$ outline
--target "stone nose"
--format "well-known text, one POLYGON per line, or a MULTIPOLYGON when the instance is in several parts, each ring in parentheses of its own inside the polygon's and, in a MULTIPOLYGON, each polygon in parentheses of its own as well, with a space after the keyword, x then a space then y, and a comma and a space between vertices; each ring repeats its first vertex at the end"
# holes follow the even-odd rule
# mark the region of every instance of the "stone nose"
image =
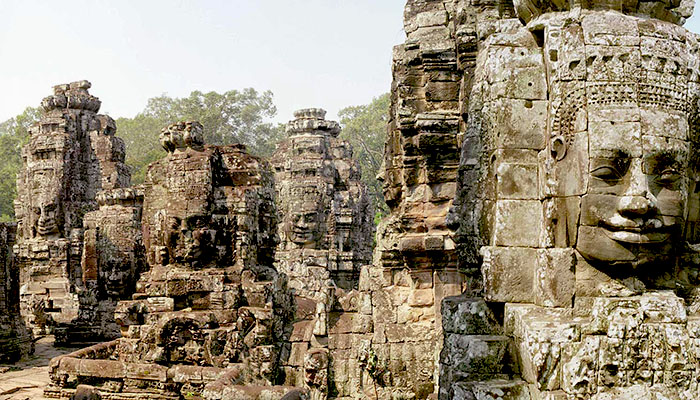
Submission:
POLYGON ((623 197, 619 200, 618 211, 624 216, 637 217, 649 214, 656 209, 655 201, 647 196, 635 195, 628 195, 623 197))
POLYGON ((646 215, 656 211, 657 206, 656 199, 650 191, 648 177, 643 171, 641 160, 636 159, 631 163, 629 173, 629 180, 627 186, 618 203, 618 210, 623 216, 638 217, 646 215))

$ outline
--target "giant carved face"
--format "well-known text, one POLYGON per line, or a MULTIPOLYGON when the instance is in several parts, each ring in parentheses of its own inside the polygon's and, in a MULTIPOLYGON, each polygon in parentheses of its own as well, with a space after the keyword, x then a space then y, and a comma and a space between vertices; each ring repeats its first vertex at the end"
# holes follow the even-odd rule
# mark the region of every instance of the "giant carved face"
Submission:
POLYGON ((608 106, 588 107, 588 122, 586 131, 578 133, 577 140, 572 141, 571 156, 580 158, 587 152, 587 173, 583 180, 587 182, 587 190, 581 198, 581 215, 575 247, 584 258, 593 264, 606 266, 627 265, 634 267, 662 263, 675 255, 674 247, 680 243, 688 194, 688 117, 681 111, 626 106, 608 106))
POLYGON ((207 215, 200 213, 192 213, 181 216, 175 216, 171 215, 168 219, 167 233, 168 239, 168 244, 171 249, 171 255, 174 262, 196 262, 204 265, 214 258, 214 243, 217 230, 210 226, 211 218, 207 215))
POLYGON ((313 247, 319 239, 320 233, 320 212, 314 207, 303 207, 298 209, 292 209, 287 218, 287 235, 290 241, 301 247, 313 247))
POLYGON ((61 203, 59 193, 60 187, 52 170, 41 170, 33 172, 32 179, 31 218, 30 222, 33 237, 49 237, 60 236, 61 232, 61 225, 63 221, 61 203))

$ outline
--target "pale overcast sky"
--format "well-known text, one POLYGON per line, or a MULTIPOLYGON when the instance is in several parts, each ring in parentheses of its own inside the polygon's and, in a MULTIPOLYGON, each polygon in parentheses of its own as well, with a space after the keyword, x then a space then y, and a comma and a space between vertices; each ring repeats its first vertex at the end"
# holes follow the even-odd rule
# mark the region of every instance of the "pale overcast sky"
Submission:
MULTIPOLYGON (((291 120, 294 109, 306 107, 322 107, 329 111, 328 117, 335 119, 338 110, 347 106, 368 103, 373 97, 390 90, 392 45, 404 42, 402 16, 405 0, 204 0, 198 1, 168 0, 115 0, 6 1, 2 3, 2 23, 0 27, 0 87, 4 88, 0 101, 0 121, 18 114, 27 106, 38 106, 42 98, 50 94, 52 85, 83 79, 93 82, 91 92, 102 100, 102 112, 115 117, 132 117, 144 108, 148 98, 164 94, 176 97, 186 96, 193 90, 222 92, 249 87, 273 92, 278 111, 276 122, 291 120)), ((700 18, 694 16, 685 26, 692 31, 700 32, 700 18)))
POLYGON ((404 42, 402 16, 405 0, 249 0, 193 1, 171 0, 112 0, 12 1, 1 1, 0 48, 0 122, 15 115, 28 106, 38 106, 42 98, 52 93, 52 85, 85 79, 92 83, 91 93, 102 100, 101 112, 116 117, 132 117, 144 108, 148 98, 164 94, 174 97, 184 97, 194 90, 224 92, 228 90, 252 87, 260 91, 272 90, 278 110, 276 121, 285 122, 293 118, 293 110, 306 107, 323 107, 333 119, 338 110, 349 105, 364 104, 390 89, 392 45, 404 42))

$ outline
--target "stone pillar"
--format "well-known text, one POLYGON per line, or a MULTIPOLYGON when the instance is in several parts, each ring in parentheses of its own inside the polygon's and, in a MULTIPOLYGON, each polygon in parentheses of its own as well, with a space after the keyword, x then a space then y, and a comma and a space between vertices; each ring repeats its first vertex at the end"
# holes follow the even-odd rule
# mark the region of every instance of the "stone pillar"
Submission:
POLYGON ((20 315, 19 298, 19 271, 15 263, 12 248, 15 238, 16 226, 2 223, 0 227, 0 363, 12 363, 33 352, 33 344, 32 337, 20 315))

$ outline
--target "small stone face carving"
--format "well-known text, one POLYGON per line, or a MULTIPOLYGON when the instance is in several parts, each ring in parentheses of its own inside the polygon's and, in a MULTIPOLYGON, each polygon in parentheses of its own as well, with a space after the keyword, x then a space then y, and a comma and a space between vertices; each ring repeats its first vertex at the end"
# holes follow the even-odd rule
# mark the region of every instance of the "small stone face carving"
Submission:
POLYGON ((36 220, 36 224, 33 228, 36 232, 36 237, 45 237, 58 236, 61 234, 58 226, 61 226, 59 218, 61 214, 60 200, 57 196, 50 194, 54 190, 46 189, 48 190, 38 197, 38 203, 34 210, 35 214, 39 216, 36 220))
POLYGON ((320 228, 319 211, 315 208, 306 210, 302 209, 296 211, 292 211, 288 218, 288 229, 287 233, 289 240, 301 247, 315 247, 320 235, 319 228, 320 228))
POLYGON ((306 384, 310 390, 311 398, 313 400, 322 400, 327 398, 328 390, 328 379, 329 357, 327 349, 320 349, 319 348, 309 350, 304 359, 304 371, 306 384))

